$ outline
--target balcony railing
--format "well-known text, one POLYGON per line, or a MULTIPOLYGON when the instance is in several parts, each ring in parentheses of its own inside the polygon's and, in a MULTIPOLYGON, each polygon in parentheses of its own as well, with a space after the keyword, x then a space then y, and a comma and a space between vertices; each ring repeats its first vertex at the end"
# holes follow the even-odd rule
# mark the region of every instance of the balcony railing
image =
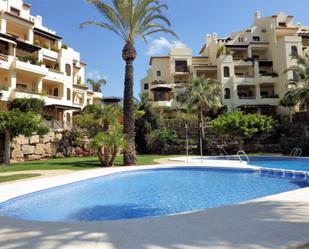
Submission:
POLYGON ((279 95, 277 94, 273 94, 275 95, 261 95, 261 98, 279 98, 279 95))
POLYGON ((249 74, 245 74, 235 73, 235 76, 238 78, 253 78, 256 76, 249 74))
POLYGON ((189 71, 188 72, 188 67, 186 66, 175 66, 175 72, 178 73, 188 73, 189 71))
POLYGON ((0 60, 7 62, 8 62, 8 57, 9 59, 8 55, 0 53, 0 60))
POLYGON ((54 119, 52 120, 44 120, 47 125, 53 129, 70 129, 68 130, 72 129, 73 126, 72 123, 59 120, 54 120, 54 119))
POLYGON ((239 99, 256 99, 256 97, 254 96, 238 96, 239 99))
POLYGON ((62 74, 63 76, 64 73, 59 70, 50 68, 48 68, 48 71, 55 73, 62 74))

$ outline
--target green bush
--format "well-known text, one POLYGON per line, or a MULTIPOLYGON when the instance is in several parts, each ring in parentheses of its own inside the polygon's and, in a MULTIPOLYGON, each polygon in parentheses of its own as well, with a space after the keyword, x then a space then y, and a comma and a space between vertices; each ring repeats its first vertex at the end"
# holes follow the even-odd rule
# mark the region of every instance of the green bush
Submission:
POLYGON ((9 110, 18 110, 24 112, 33 112, 41 114, 44 106, 45 105, 44 100, 33 98, 17 98, 15 99, 9 103, 9 110))
POLYGON ((167 152, 168 146, 173 145, 177 140, 177 135, 175 131, 173 130, 168 129, 164 127, 164 128, 157 129, 151 132, 147 137, 147 144, 150 149, 154 153, 166 154, 167 152))
POLYGON ((220 116, 212 121, 211 120, 211 125, 212 125, 216 133, 221 136, 229 136, 233 137, 239 141, 240 148, 241 150, 244 140, 252 138, 254 135, 263 133, 268 132, 272 129, 273 125, 273 118, 259 114, 244 114, 239 111, 235 112, 229 112, 220 116))
POLYGON ((305 125, 304 130, 300 136, 301 137, 294 137, 294 138, 283 136, 280 140, 280 145, 282 153, 286 155, 289 155, 293 149, 294 148, 301 148, 303 153, 301 154, 304 156, 309 156, 309 136, 308 127, 306 126, 305 125))
POLYGON ((55 52, 59 52, 59 50, 57 46, 56 45, 52 45, 50 49, 55 52))
POLYGON ((68 49, 68 45, 67 44, 63 44, 62 47, 64 49, 68 49))

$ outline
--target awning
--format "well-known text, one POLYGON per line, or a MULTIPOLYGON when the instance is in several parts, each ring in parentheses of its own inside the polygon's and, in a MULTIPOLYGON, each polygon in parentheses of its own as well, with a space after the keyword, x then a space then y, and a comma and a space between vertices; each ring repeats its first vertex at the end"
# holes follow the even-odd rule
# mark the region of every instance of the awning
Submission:
POLYGON ((60 40, 63 38, 61 37, 46 31, 36 28, 34 28, 34 33, 38 35, 46 38, 49 39, 56 41, 56 40, 60 40))
POLYGON ((1 42, 2 41, 16 45, 16 42, 13 41, 2 37, 0 37, 1 42))
POLYGON ((68 106, 64 105, 53 104, 51 105, 47 105, 43 108, 52 108, 62 110, 81 110, 81 107, 68 106))
POLYGON ((32 53, 40 50, 41 48, 39 47, 25 42, 17 39, 16 41, 17 43, 17 49, 19 49, 32 53))

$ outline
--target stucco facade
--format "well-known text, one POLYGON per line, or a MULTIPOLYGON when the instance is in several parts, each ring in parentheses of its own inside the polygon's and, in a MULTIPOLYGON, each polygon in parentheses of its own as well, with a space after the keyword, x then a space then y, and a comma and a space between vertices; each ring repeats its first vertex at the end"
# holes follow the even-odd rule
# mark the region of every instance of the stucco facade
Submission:
POLYGON ((43 25, 41 16, 31 16, 30 11, 31 5, 23 2, 22 0, 0 0, 0 87, 1 91, 0 106, 5 107, 7 102, 15 98, 30 97, 44 99, 46 105, 44 110, 51 115, 56 123, 60 125, 72 123, 72 115, 80 110, 87 104, 102 98, 102 93, 95 93, 88 89, 84 77, 86 64, 81 61, 80 57, 80 53, 69 47, 62 44, 62 38, 57 35, 55 31, 49 29, 43 25))
POLYGON ((150 57, 150 68, 145 78, 141 80, 141 93, 148 95, 154 107, 169 110, 180 108, 179 98, 184 92, 192 77, 203 76, 217 80, 222 84, 223 90, 222 94, 224 105, 230 110, 243 109, 249 112, 274 113, 286 113, 287 109, 279 105, 280 100, 289 88, 289 82, 294 76, 292 72, 284 73, 287 68, 296 64, 296 60, 292 58, 292 54, 303 56, 309 52, 309 27, 293 23, 293 17, 282 13, 267 17, 261 17, 261 13, 257 10, 252 27, 232 34, 226 38, 219 38, 217 33, 206 35, 205 44, 202 48, 199 56, 193 56, 190 48, 173 48, 167 56, 150 57), (217 54, 224 45, 225 52, 217 54))

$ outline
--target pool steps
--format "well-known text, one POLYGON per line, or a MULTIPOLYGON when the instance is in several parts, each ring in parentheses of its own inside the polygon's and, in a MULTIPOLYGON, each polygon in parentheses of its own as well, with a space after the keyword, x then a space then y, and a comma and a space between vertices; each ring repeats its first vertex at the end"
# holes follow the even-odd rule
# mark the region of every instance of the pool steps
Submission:
POLYGON ((256 172, 254 173, 256 173, 263 176, 263 175, 271 177, 277 177, 285 179, 296 180, 305 180, 309 181, 309 172, 300 171, 292 170, 279 169, 267 168, 261 168, 253 170, 256 172))

